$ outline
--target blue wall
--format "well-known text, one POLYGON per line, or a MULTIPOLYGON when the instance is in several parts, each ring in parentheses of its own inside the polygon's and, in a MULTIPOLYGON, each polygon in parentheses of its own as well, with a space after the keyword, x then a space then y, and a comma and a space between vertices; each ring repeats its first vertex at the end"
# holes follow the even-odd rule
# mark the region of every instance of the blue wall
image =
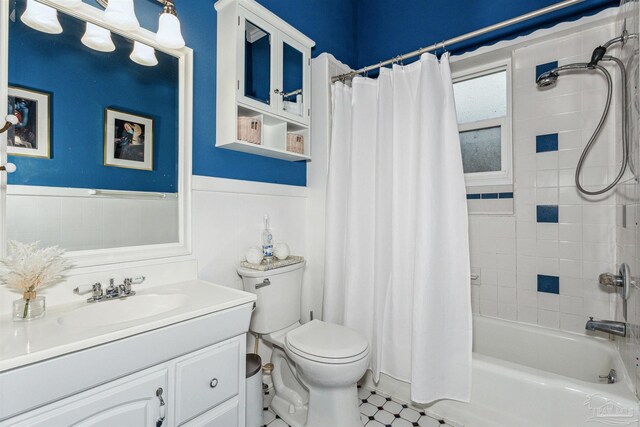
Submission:
MULTIPOLYGON (((387 0, 257 0, 263 5, 308 36, 317 43, 312 56, 328 51, 344 63, 352 65, 367 65, 454 36, 554 3, 558 0, 530 0, 524 1, 502 0, 406 0, 401 3, 387 0)), ((176 5, 187 44, 194 50, 194 92, 193 173, 199 175, 297 185, 306 185, 306 163, 284 161, 232 151, 215 147, 216 45, 216 14, 213 0, 178 0, 176 5)), ((482 44, 488 44, 567 20, 594 13, 619 2, 612 0, 588 0, 583 3, 556 13, 549 17, 495 33, 448 49, 456 53, 470 50, 482 44)), ((136 0, 136 9, 139 20, 145 28, 156 31, 160 6, 156 2, 136 0)), ((83 0, 93 5, 93 0, 83 0)))
MULTIPOLYGON (((558 0, 530 0, 524 1, 502 0, 409 0, 401 2, 381 0, 257 0, 263 5, 308 36, 316 42, 312 56, 328 51, 344 63, 355 66, 372 63, 419 47, 426 44, 485 26, 553 3, 558 0)), ((212 0, 177 1, 178 14, 183 24, 183 31, 187 43, 195 51, 194 78, 194 153, 193 174, 238 179, 300 185, 306 185, 306 163, 292 163, 223 149, 215 148, 216 16, 212 0)), ((542 25, 548 26, 560 21, 595 12, 618 1, 588 0, 584 3, 543 21, 539 20, 511 31, 497 33, 488 38, 476 40, 474 46, 532 30, 542 25)), ((157 26, 155 15, 150 29, 155 30, 157 26)))
MULTIPOLYGON (((200 175, 305 186, 306 182, 306 162, 291 162, 243 153, 215 147, 216 44, 216 14, 213 0, 190 0, 177 2, 176 7, 183 26, 183 33, 188 45, 195 51, 194 76, 195 80, 194 91, 193 174, 200 175)), ((260 3, 316 42, 316 46, 312 52, 313 57, 323 52, 330 52, 340 60, 347 63, 355 63, 355 22, 356 4, 355 0, 259 0, 260 3)), ((149 28, 156 30, 157 22, 149 28)))
MULTIPOLYGON (((64 30, 60 35, 45 34, 25 26, 19 19, 11 23, 10 38, 9 84, 51 93, 51 159, 10 156, 19 169, 9 176, 9 184, 16 184, 130 190, 177 192, 177 59, 158 53, 159 66, 144 67, 134 63, 128 57, 132 47, 131 43, 113 34, 116 51, 111 53, 100 53, 87 48, 79 41, 84 32, 84 23, 59 13, 59 19, 64 30), (104 107, 109 107, 154 118, 153 172, 104 166, 104 107)), ((22 14, 25 2, 18 2, 17 17, 22 14)))
MULTIPOLYGON (((472 31, 557 3, 560 0, 428 0, 406 0, 399 2, 384 0, 362 0, 358 2, 357 21, 357 47, 358 55, 356 63, 358 67, 369 65, 472 31)), ((596 13, 605 8, 618 5, 620 0, 588 0, 584 2, 539 18, 476 38, 447 48, 450 52, 459 54, 479 47, 532 32, 540 28, 550 27, 557 23, 596 13)))

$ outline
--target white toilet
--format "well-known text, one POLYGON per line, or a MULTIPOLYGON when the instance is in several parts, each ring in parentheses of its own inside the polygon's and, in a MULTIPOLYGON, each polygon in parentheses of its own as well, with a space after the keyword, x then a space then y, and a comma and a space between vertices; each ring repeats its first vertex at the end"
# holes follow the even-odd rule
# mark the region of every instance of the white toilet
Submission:
POLYGON ((273 345, 272 362, 274 366, 272 376, 275 392, 271 407, 284 421, 294 427, 347 427, 362 426, 359 413, 356 382, 364 375, 369 363, 369 346, 365 337, 350 328, 317 320, 300 325, 300 301, 304 262, 292 265, 267 271, 238 268, 238 272, 242 277, 245 290, 257 295, 257 307, 253 314, 250 327, 251 332, 261 335, 262 339, 273 345))

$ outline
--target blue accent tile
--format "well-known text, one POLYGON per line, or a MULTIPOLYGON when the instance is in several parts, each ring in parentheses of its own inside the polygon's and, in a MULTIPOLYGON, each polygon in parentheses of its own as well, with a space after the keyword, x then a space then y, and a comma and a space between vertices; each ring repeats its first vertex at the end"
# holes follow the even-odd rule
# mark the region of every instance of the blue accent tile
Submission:
POLYGON ((536 205, 537 221, 539 223, 558 223, 558 210, 559 210, 557 205, 536 205))
POLYGON ((499 198, 502 199, 512 199, 514 195, 514 193, 512 192, 506 192, 502 193, 499 193, 499 198))
POLYGON ((555 294, 559 294, 559 277, 555 276, 541 275, 537 275, 537 291, 542 292, 555 294))
POLYGON ((558 66, 558 61, 554 61, 552 62, 536 65, 536 79, 542 74, 555 68, 558 66))
POLYGON ((481 194, 467 194, 466 197, 468 199, 481 199, 481 194))
POLYGON ((485 193, 481 195, 482 200, 483 199, 497 199, 498 197, 498 193, 485 193))
POLYGON ((554 134, 538 135, 536 137, 536 153, 546 152, 553 151, 558 151, 558 133, 552 133, 554 134))

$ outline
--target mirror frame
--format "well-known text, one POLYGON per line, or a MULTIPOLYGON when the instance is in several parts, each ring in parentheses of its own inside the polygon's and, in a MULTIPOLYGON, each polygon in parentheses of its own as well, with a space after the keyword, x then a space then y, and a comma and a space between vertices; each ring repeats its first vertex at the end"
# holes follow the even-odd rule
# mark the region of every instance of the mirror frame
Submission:
MULTIPOLYGON (((76 268, 140 261, 144 261, 162 258, 191 255, 191 213, 192 137, 193 75, 193 50, 187 47, 180 49, 167 49, 155 42, 155 33, 142 28, 135 31, 123 31, 104 22, 102 10, 85 3, 76 8, 68 8, 60 5, 51 0, 38 0, 38 1, 72 17, 101 26, 128 39, 141 42, 178 59, 179 74, 178 117, 178 184, 179 222, 179 240, 175 243, 122 247, 76 251, 68 251, 67 256, 76 268)), ((10 0, 0 0, 0 101, 0 122, 4 123, 4 118, 7 114, 8 84, 8 61, 10 0)), ((7 172, 0 172, 0 257, 5 257, 7 250, 7 172)), ((0 165, 7 164, 7 133, 0 134, 0 165)))

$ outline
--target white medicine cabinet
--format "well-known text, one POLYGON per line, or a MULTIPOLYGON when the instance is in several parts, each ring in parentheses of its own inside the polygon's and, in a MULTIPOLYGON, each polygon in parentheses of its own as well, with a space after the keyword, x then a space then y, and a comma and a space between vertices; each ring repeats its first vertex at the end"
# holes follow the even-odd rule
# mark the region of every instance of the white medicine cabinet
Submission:
POLYGON ((221 0, 216 3, 217 17, 217 101, 216 146, 291 161, 310 160, 310 108, 311 104, 310 73, 311 49, 316 43, 253 0, 221 0))

